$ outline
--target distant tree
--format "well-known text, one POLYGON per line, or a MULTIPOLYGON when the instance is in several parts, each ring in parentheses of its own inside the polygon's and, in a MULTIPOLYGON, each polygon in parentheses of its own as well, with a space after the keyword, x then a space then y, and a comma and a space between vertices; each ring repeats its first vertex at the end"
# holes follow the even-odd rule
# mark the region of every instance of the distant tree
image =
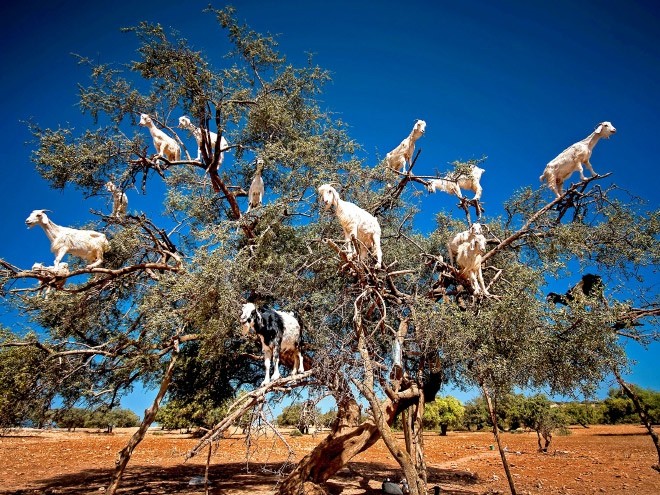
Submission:
POLYGON ((476 397, 470 400, 464 405, 465 409, 463 423, 465 427, 468 431, 474 429, 478 431, 491 425, 490 418, 485 401, 482 397, 476 397))
POLYGON ((604 400, 605 409, 604 414, 607 423, 613 424, 637 422, 638 418, 635 413, 633 404, 630 399, 624 397, 613 395, 604 400))
POLYGON ((91 410, 73 407, 74 408, 59 409, 53 411, 52 418, 58 428, 66 428, 70 431, 76 428, 90 428, 105 429, 107 433, 111 433, 114 427, 124 428, 138 426, 141 420, 132 410, 119 408, 110 410, 103 408, 99 410, 91 410))
POLYGON ((75 429, 85 427, 86 419, 88 417, 89 411, 81 408, 72 408, 53 410, 53 421, 58 428, 65 428, 69 431, 75 431, 75 429))
POLYGON ((434 430, 439 427, 441 435, 446 435, 448 429, 457 427, 462 424, 463 419, 465 412, 465 408, 459 400, 451 396, 437 398, 432 402, 426 405, 423 419, 425 428, 434 430))
MULTIPOLYGON (((608 396, 603 402, 605 408, 604 415, 607 422, 611 424, 626 423, 640 423, 640 418, 632 401, 625 392, 620 389, 610 389, 608 396)), ((644 412, 648 415, 650 422, 656 424, 660 423, 660 393, 652 390, 631 386, 631 388, 639 399, 644 412)))
POLYGON ((14 340, 14 336, 8 329, 0 328, 0 431, 27 423, 39 427, 44 423, 48 409, 57 391, 57 372, 45 358, 49 353, 35 344, 38 342, 36 334, 28 334, 20 345, 2 347, 2 342, 6 343, 14 340))
POLYGON ((604 423, 604 405, 600 402, 594 402, 587 401, 583 402, 569 402, 561 405, 562 410, 566 417, 568 424, 578 424, 586 428, 587 428, 591 425, 604 423))
POLYGON ((300 421, 302 406, 300 403, 294 403, 290 405, 285 407, 284 407, 281 414, 277 418, 277 424, 281 426, 295 426, 297 427, 300 421))
POLYGON ((135 427, 140 424, 140 420, 139 416, 129 409, 113 409, 105 413, 104 421, 111 427, 126 428, 135 427))
POLYGON ((330 428, 335 422, 337 418, 337 410, 330 410, 323 413, 321 413, 319 417, 319 422, 322 427, 326 428, 330 428))
POLYGON ((295 426, 301 433, 306 434, 308 433, 310 427, 319 423, 319 419, 321 415, 319 408, 308 402, 309 403, 295 403, 285 407, 277 419, 277 423, 281 426, 295 426))
POLYGON ((522 403, 521 420, 525 426, 537 432, 538 446, 540 452, 547 452, 551 445, 553 437, 554 431, 567 425, 566 418, 561 409, 554 404, 544 394, 538 394, 531 397, 525 398, 522 403))

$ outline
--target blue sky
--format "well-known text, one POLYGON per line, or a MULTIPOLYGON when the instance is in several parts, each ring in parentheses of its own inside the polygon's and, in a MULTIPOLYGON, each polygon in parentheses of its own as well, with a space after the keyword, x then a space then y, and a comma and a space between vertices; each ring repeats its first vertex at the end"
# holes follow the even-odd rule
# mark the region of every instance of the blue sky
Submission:
MULTIPOLYGON (((653 209, 658 207, 656 171, 660 147, 656 122, 660 113, 660 9, 654 1, 479 1, 365 2, 338 0, 331 2, 237 0, 238 17, 255 31, 277 34, 281 52, 294 64, 303 65, 310 51, 318 65, 331 71, 333 80, 321 96, 322 106, 350 125, 350 136, 363 146, 362 156, 373 166, 408 134, 415 119, 425 119, 428 128, 416 147, 423 150, 416 169, 421 175, 449 170, 452 161, 488 156, 482 181, 484 204, 489 216, 500 214, 502 202, 516 190, 529 184, 537 188, 544 165, 566 147, 589 134, 598 122, 609 120, 618 128, 615 137, 597 144, 591 160, 597 173, 612 172, 611 181, 647 199, 653 209)), ((0 13, 3 20, 0 89, 2 113, 0 147, 4 152, 4 190, 0 202, 5 217, 0 235, 0 257, 22 267, 52 260, 44 233, 25 229, 24 220, 32 209, 49 208, 56 223, 75 226, 93 219, 88 209, 109 209, 108 196, 84 201, 75 190, 51 191, 32 168, 27 127, 20 122, 32 118, 42 126, 73 125, 82 130, 86 124, 77 108, 77 84, 88 82, 86 70, 76 65, 72 52, 106 63, 124 63, 136 58, 136 39, 118 30, 145 20, 175 28, 195 47, 204 51, 218 68, 228 44, 212 16, 201 12, 209 0, 116 2, 28 1, 2 3, 0 13)), ((660 377, 655 366, 660 345, 644 350, 632 345, 629 353, 638 361, 629 380, 660 391, 660 377)), ((439 209, 453 211, 454 199, 439 193, 422 201, 429 218, 439 209)), ((162 197, 141 197, 134 191, 129 192, 130 209, 158 208, 162 197)), ((124 404, 143 411, 151 394, 136 394, 124 404)), ((464 399, 475 394, 455 393, 464 399)))

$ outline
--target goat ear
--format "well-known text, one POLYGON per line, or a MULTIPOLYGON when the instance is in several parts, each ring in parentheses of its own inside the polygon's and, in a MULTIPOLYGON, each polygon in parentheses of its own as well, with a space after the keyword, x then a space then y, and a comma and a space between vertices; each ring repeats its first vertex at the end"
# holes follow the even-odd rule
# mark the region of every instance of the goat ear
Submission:
POLYGON ((596 133, 599 134, 601 133, 603 128, 603 124, 602 123, 598 125, 595 130, 596 133))

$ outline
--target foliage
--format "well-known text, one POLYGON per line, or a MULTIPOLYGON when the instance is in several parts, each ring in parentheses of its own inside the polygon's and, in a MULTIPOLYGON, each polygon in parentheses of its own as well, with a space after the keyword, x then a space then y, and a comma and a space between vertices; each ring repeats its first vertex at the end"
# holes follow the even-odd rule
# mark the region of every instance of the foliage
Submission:
MULTIPOLYGON (((44 349, 30 345, 24 346, 15 346, 0 347, 0 430, 18 426, 27 423, 39 426, 43 424, 46 419, 46 414, 57 391, 58 380, 57 371, 52 367, 53 363, 46 358, 48 354, 44 349)), ((16 341, 15 336, 6 329, 0 327, 0 343, 8 344, 16 341)), ((36 335, 30 334, 25 337, 24 342, 36 342, 36 335)))
POLYGON ((302 407, 302 405, 298 403, 292 404, 283 408, 282 412, 277 418, 277 424, 280 426, 296 426, 300 423, 300 419, 302 407))
POLYGON ((605 423, 605 417, 604 415, 605 407, 603 403, 599 401, 585 401, 583 402, 571 402, 560 405, 567 419, 567 423, 571 425, 581 425, 585 427, 589 425, 601 424, 605 423))
POLYGON ((309 431, 309 427, 314 425, 323 426, 323 418, 327 421, 328 417, 322 418, 322 416, 319 408, 315 406, 311 407, 310 403, 294 403, 283 408, 282 412, 277 418, 277 424, 280 426, 295 426, 300 432, 305 433, 309 431))
MULTIPOLYGON (((610 389, 608 396, 603 402, 604 409, 603 414, 605 421, 610 424, 629 423, 639 423, 640 419, 630 398, 625 395, 620 389, 610 389)), ((660 392, 655 391, 634 386, 632 386, 633 391, 638 397, 652 424, 658 424, 660 421, 660 392)))
POLYGON ((91 410, 73 407, 75 408, 52 410, 52 417, 55 424, 58 428, 66 428, 69 430, 75 430, 75 428, 89 428, 106 429, 111 432, 114 427, 122 428, 138 426, 140 419, 133 411, 126 409, 114 409, 108 410, 104 409, 96 410, 91 410))
POLYGON ((423 419, 423 424, 426 429, 434 430, 440 428, 444 436, 449 428, 454 429, 462 425, 463 417, 465 413, 465 409, 459 400, 451 396, 436 398, 433 402, 426 404, 423 419))

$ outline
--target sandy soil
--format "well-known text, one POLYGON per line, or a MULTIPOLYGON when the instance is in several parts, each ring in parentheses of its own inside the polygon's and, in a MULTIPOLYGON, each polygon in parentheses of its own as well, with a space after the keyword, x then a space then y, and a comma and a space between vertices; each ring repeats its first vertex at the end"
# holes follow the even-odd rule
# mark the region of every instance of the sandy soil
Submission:
MULTIPOLYGON (((650 468, 657 460, 653 443, 640 425, 571 428, 570 435, 556 436, 549 454, 537 453, 536 433, 503 433, 518 494, 660 494, 660 473, 650 468)), ((117 430, 111 435, 90 431, 77 432, 22 430, 0 438, 0 494, 26 495, 47 494, 101 494, 113 470, 116 453, 124 446, 133 430, 117 430)), ((279 473, 286 470, 313 448, 324 435, 296 437, 284 434, 288 447, 275 436, 261 436, 248 447, 252 457, 247 463, 245 438, 238 434, 222 439, 210 460, 211 494, 242 495, 271 494, 280 478, 279 473)), ((450 433, 445 437, 432 433, 425 434, 429 481, 429 488, 439 484, 444 494, 481 494, 510 493, 497 449, 491 450, 492 433, 450 433)), ((120 494, 204 494, 204 487, 193 484, 204 474, 205 454, 185 462, 182 455, 197 443, 190 436, 153 430, 136 450, 127 470, 120 494)), ((400 470, 383 443, 379 442, 368 451, 357 457, 327 485, 333 493, 356 495, 379 493, 381 481, 387 476, 399 480, 400 470)))

